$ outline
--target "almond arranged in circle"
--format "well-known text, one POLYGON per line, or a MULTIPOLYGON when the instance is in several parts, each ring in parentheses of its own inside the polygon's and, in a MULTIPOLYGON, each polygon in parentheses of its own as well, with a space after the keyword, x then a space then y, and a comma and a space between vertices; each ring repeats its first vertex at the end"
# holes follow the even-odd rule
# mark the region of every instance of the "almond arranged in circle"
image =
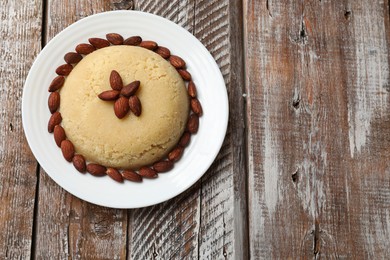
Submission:
POLYGON ((150 178, 156 178, 158 176, 156 171, 155 170, 145 166, 143 167, 141 167, 139 171, 139 175, 143 176, 141 177, 150 178))
POLYGON ((142 38, 139 36, 133 36, 128 38, 122 43, 125 45, 130 45, 135 46, 139 45, 142 41, 142 38))
POLYGON ((58 147, 61 147, 61 143, 66 139, 66 135, 64 130, 61 125, 56 125, 54 128, 54 133, 53 131, 55 141, 58 147))
POLYGON ((117 169, 113 168, 107 168, 106 172, 108 176, 112 178, 114 180, 120 183, 124 182, 123 181, 123 178, 119 171, 117 169))
POLYGON ((61 147, 62 153, 65 159, 69 162, 71 162, 73 158, 75 151, 74 147, 71 141, 67 140, 63 140, 61 143, 61 147))
POLYGON ((124 170, 122 173, 123 178, 124 178, 130 181, 135 182, 142 182, 142 177, 135 172, 131 170, 124 170))
POLYGON ((114 33, 108 33, 110 34, 106 34, 106 37, 108 41, 114 45, 119 45, 123 44, 124 40, 122 36, 120 34, 114 33))
POLYGON ((106 175, 106 167, 99 164, 91 163, 89 163, 86 168, 87 172, 95 176, 102 176, 106 175))
POLYGON ((51 133, 54 131, 54 127, 59 124, 61 123, 62 119, 62 118, 61 114, 57 111, 58 112, 53 113, 50 118, 48 124, 48 132, 51 133))
POLYGON ((110 42, 104 39, 100 38, 91 38, 87 40, 97 49, 99 49, 104 48, 110 46, 110 42))
POLYGON ((74 166, 79 172, 84 173, 86 172, 86 163, 85 159, 82 155, 78 154, 74 155, 74 156, 72 161, 74 166))
POLYGON ((157 162, 153 164, 153 168, 155 171, 160 173, 161 172, 166 172, 172 169, 174 165, 172 161, 159 161, 161 162, 157 162))
POLYGON ((48 106, 51 113, 52 113, 56 112, 60 105, 60 94, 57 92, 53 92, 49 95, 48 102, 48 106))

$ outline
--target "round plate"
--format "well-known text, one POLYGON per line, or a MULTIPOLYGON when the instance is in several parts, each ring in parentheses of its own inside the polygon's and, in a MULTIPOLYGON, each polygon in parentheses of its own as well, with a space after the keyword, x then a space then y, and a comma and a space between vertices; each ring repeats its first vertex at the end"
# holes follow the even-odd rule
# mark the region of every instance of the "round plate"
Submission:
POLYGON ((72 194, 91 203, 114 208, 134 208, 143 207, 159 203, 169 199, 184 191, 198 180, 210 166, 219 152, 226 132, 228 119, 228 102, 226 89, 223 78, 219 69, 213 58, 204 46, 189 32, 172 22, 156 15, 135 11, 113 11, 90 16, 79 21, 66 28, 49 42, 38 56, 31 68, 25 83, 22 102, 22 113, 24 130, 29 144, 33 153, 43 168, 55 182, 72 194), (63 158, 61 151, 56 145, 52 134, 48 133, 47 126, 50 115, 47 105, 48 87, 55 76, 55 68, 64 63, 63 55, 73 50, 78 43, 88 42, 88 38, 97 37, 105 38, 106 34, 112 32, 120 33, 125 38, 139 34, 143 39, 156 41, 158 44, 169 48, 173 54, 183 57, 198 89, 198 96, 203 106, 204 114, 200 119, 200 125, 198 133, 192 136, 190 144, 186 149, 181 160, 175 164, 174 169, 167 173, 159 174, 159 178, 150 180, 144 179, 142 183, 134 183, 127 181, 122 184, 115 182, 107 176, 98 178, 88 174, 81 174, 69 163, 63 158))

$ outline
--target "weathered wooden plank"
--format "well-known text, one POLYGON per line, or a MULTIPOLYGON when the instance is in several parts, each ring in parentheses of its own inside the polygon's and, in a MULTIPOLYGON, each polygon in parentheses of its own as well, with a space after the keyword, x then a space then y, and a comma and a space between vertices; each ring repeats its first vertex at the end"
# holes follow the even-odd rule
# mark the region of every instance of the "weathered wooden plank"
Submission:
POLYGON ((389 5, 382 0, 372 1, 294 1, 285 2, 244 0, 246 61, 248 137, 250 257, 254 259, 271 258, 361 258, 385 258, 389 253, 389 209, 390 183, 389 178, 390 134, 383 130, 390 126, 388 107, 389 103, 389 5))
POLYGON ((194 259, 198 258, 205 259, 237 258, 245 259, 247 255, 246 224, 244 135, 243 110, 244 104, 242 96, 243 77, 241 47, 241 14, 241 6, 239 2, 229 4, 229 1, 220 1, 211 3, 207 1, 168 1, 164 3, 152 1, 135 1, 135 9, 154 13, 165 17, 183 26, 201 40, 214 56, 222 71, 230 93, 231 117, 231 122, 224 145, 216 161, 202 180, 186 192, 167 202, 151 207, 132 211, 129 226, 130 258, 139 259, 149 258, 168 259, 194 259))
MULTIPOLYGON (((127 211, 110 209, 93 205, 76 198, 65 191, 56 184, 41 169, 39 188, 39 203, 36 220, 37 225, 35 238, 36 242, 35 257, 39 259, 125 259, 126 255, 127 211)), ((60 1, 46 1, 47 15, 45 27, 46 31, 44 42, 48 41, 60 31, 72 23, 86 16, 96 13, 113 9, 127 9, 132 8, 132 3, 128 1, 95 1, 82 0, 74 2, 60 1)))
MULTIPOLYGON (((198 236, 200 211, 199 206, 200 186, 199 181, 197 184, 182 194, 166 202, 154 206, 131 211, 131 217, 129 220, 129 250, 128 259, 180 259, 184 258, 191 259, 198 259, 198 236)), ((167 18, 183 26, 192 33, 194 20, 193 10, 194 6, 194 1, 174 1, 134 1, 135 6, 135 10, 139 10, 153 13, 167 18)))
POLYGON ((37 183, 36 170, 37 164, 29 148, 22 129, 21 103, 23 84, 34 58, 40 50, 40 42, 42 7, 42 1, 10 1, 6 0, 1 2, 0 15, 0 35, 2 40, 0 51, 0 166, 0 254, 1 259, 29 259, 32 245, 32 236, 36 181, 37 183))
POLYGON ((244 84, 242 45, 242 4, 238 1, 196 1, 195 18, 195 34, 209 50, 218 64, 224 77, 228 89, 230 111, 229 126, 223 147, 215 162, 202 181, 201 212, 200 249, 200 258, 217 259, 244 259, 248 258, 247 252, 248 248, 247 234, 246 181, 245 154, 245 143, 244 100, 243 96, 244 84))

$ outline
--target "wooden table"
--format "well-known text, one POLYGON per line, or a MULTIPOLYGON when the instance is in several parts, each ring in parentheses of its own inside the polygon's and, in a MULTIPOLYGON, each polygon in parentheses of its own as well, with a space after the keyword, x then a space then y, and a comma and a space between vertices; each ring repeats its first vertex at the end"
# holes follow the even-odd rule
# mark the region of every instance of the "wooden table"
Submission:
POLYGON ((180 0, 146 1, 107 0, 101 1, 3 0, 0 5, 1 37, 0 58, 0 259, 184 259, 237 259, 304 258, 381 259, 390 257, 390 9, 388 0, 252 0, 234 1, 180 0), (211 51, 223 74, 229 95, 230 123, 223 147, 211 168, 193 187, 170 201, 150 207, 132 210, 110 209, 90 204, 72 196, 53 182, 37 163, 26 142, 21 123, 21 98, 24 81, 34 59, 45 44, 60 31, 77 20, 95 13, 118 9, 134 9, 161 15, 181 25, 195 35, 211 51))

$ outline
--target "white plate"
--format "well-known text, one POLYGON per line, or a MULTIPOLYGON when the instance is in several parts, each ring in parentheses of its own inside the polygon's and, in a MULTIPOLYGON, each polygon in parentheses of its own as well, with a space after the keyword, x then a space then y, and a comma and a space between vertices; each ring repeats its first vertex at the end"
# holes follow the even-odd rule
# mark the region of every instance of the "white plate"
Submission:
POLYGON ((31 68, 25 83, 22 102, 22 113, 24 130, 29 144, 33 153, 43 168, 55 182, 72 194, 91 203, 114 208, 132 208, 143 207, 159 203, 169 199, 184 191, 198 180, 210 166, 220 150, 226 131, 228 119, 228 102, 226 89, 223 78, 219 69, 213 58, 204 46, 189 32, 172 22, 156 15, 135 11, 113 11, 90 16, 79 21, 66 28, 49 42, 38 56, 31 68), (150 180, 144 179, 143 183, 134 183, 127 181, 123 184, 116 183, 107 176, 99 178, 86 174, 81 174, 75 170, 72 164, 65 161, 51 134, 47 133, 47 125, 50 115, 47 105, 48 87, 55 76, 55 68, 64 63, 63 57, 66 52, 73 51, 76 45, 83 42, 88 42, 88 38, 95 37, 105 38, 105 34, 112 32, 122 34, 125 38, 134 35, 139 35, 144 39, 154 40, 160 45, 168 47, 172 53, 183 57, 198 89, 198 96, 203 106, 204 114, 200 120, 200 127, 198 133, 192 137, 190 145, 186 148, 183 157, 169 173, 160 174, 157 179, 150 180))

